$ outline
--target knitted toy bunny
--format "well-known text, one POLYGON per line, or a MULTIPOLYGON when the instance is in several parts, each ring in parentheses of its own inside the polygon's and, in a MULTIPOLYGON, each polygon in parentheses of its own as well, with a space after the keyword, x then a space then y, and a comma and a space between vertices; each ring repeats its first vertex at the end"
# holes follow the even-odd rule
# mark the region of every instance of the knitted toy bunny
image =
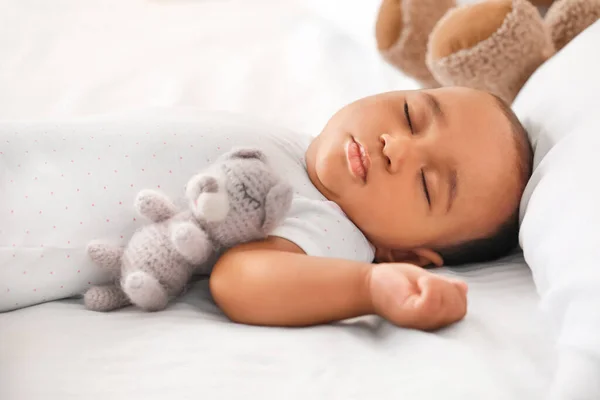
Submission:
POLYGON ((135 201, 137 212, 154 222, 137 231, 124 248, 94 241, 88 245, 88 254, 95 263, 109 272, 118 283, 112 285, 91 287, 85 294, 84 299, 87 308, 98 311, 109 311, 132 303, 147 311, 157 311, 165 308, 171 298, 181 293, 194 272, 209 268, 207 261, 221 249, 228 248, 237 244, 263 238, 282 221, 290 206, 293 194, 291 186, 281 181, 266 163, 266 157, 261 151, 253 149, 235 149, 221 157, 204 172, 192 177, 186 188, 186 196, 189 202, 189 210, 178 211, 172 202, 162 194, 148 190, 140 192, 135 201))

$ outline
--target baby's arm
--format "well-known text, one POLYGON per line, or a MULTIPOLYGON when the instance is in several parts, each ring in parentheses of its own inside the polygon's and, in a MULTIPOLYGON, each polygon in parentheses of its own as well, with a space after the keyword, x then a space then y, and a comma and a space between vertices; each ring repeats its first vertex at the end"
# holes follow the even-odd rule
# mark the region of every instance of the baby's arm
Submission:
POLYGON ((437 276, 418 267, 406 264, 371 264, 344 260, 306 256, 298 246, 284 239, 271 237, 264 241, 239 246, 225 253, 216 264, 210 279, 210 286, 213 297, 225 314, 234 321, 248 324, 278 326, 305 326, 331 322, 369 314, 377 314, 400 326, 425 330, 436 329, 462 319, 466 312, 466 284, 437 276))

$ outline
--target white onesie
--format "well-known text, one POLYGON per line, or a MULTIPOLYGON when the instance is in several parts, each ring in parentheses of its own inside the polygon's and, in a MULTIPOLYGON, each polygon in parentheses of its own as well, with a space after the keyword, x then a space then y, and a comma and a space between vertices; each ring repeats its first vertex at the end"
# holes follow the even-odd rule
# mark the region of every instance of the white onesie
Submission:
POLYGON ((294 242, 309 255, 372 262, 375 252, 365 237, 336 204, 327 200, 312 184, 307 174, 304 154, 312 138, 231 114, 178 111, 161 112, 154 111, 87 118, 70 122, 0 123, 0 255, 0 312, 55 299, 65 298, 82 292, 91 285, 106 282, 106 276, 86 257, 85 248, 89 241, 99 239, 125 243, 137 227, 147 222, 135 214, 133 203, 137 191, 148 188, 162 191, 173 199, 183 201, 185 182, 194 174, 234 146, 258 147, 265 152, 271 165, 294 187, 295 194, 288 217, 272 234, 294 242))

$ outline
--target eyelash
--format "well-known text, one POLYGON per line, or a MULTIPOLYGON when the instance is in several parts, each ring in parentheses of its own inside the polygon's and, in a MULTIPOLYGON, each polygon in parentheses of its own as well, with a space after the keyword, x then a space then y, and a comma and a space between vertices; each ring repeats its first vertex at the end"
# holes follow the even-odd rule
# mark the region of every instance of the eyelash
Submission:
MULTIPOLYGON (((421 169, 421 179, 424 192, 427 201, 429 206, 431 206, 431 200, 426 180, 423 169, 421 169)), ((404 107, 404 113, 409 127, 412 135, 413 134, 414 136, 414 132, 412 122, 410 116, 408 104, 405 100, 404 107)))
POLYGON ((404 113, 409 127, 412 135, 413 134, 414 134, 412 122, 410 116, 408 104, 405 100, 404 107, 404 113))
POLYGON ((421 169, 421 177, 423 189, 429 206, 431 206, 431 200, 428 188, 426 179, 424 173, 423 169, 421 169))

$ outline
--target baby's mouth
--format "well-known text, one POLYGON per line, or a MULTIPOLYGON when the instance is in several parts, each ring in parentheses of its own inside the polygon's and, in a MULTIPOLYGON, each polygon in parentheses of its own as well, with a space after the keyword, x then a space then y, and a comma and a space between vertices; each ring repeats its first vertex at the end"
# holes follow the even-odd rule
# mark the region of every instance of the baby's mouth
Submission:
POLYGON ((352 137, 351 138, 346 147, 346 154, 349 168, 352 175, 360 179, 364 182, 366 182, 369 166, 370 168, 370 159, 368 153, 364 147, 352 137))

